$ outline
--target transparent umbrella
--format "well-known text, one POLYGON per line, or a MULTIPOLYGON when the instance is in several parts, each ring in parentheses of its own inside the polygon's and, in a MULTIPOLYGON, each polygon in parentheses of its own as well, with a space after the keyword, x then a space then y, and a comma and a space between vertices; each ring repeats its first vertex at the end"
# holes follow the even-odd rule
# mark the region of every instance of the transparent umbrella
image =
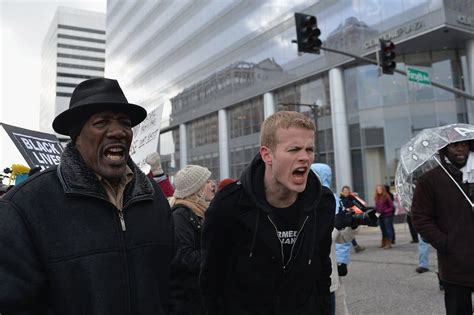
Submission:
POLYGON ((474 205, 458 184, 440 162, 438 151, 451 143, 474 139, 474 125, 466 124, 451 124, 446 126, 424 129, 421 131, 401 148, 400 155, 400 160, 398 164, 395 179, 395 185, 402 205, 407 211, 411 211, 411 205, 414 189, 416 185, 416 179, 422 174, 438 165, 440 165, 457 186, 473 208, 474 205))

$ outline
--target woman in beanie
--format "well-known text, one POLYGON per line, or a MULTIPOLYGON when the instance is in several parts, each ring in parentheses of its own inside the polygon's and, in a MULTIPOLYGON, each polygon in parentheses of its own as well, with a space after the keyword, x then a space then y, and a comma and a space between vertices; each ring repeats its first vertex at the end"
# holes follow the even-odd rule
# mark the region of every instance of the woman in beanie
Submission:
POLYGON ((169 200, 172 208, 175 227, 175 234, 178 248, 172 269, 171 296, 170 314, 191 315, 204 315, 205 311, 203 306, 198 283, 201 259, 201 231, 204 218, 204 214, 209 205, 209 201, 206 200, 205 191, 206 187, 210 181, 211 172, 207 168, 196 165, 187 165, 176 174, 175 179, 175 189, 173 197, 169 200))

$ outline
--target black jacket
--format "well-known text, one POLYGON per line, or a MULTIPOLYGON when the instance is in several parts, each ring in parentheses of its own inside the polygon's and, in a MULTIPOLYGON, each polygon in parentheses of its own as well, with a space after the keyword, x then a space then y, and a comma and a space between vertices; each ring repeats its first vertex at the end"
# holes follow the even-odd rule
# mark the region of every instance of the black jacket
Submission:
POLYGON ((272 216, 271 209, 265 199, 263 184, 264 164, 258 154, 244 173, 240 181, 227 186, 217 194, 207 211, 203 229, 202 250, 203 260, 200 281, 205 303, 210 315, 243 315, 247 314, 270 315, 302 315, 329 314, 329 294, 331 267, 330 255, 331 237, 334 221, 335 198, 331 191, 321 185, 316 175, 310 172, 305 190, 299 194, 297 201, 298 206, 303 208, 298 227, 300 231, 294 249, 294 253, 287 268, 283 268, 282 251, 281 244, 271 220, 272 216))
POLYGON ((191 315, 204 315, 205 313, 199 287, 199 276, 201 260, 201 240, 202 220, 196 215, 189 208, 182 205, 178 205, 173 208, 173 216, 175 227, 175 233, 177 244, 177 254, 172 265, 172 278, 170 302, 170 314, 191 315))
POLYGON ((154 314, 168 314, 168 304, 170 263, 173 256, 173 224, 169 205, 164 196, 135 165, 130 159, 128 164, 134 173, 133 179, 126 187, 123 200, 123 209, 126 231, 122 230, 117 208, 109 202, 105 191, 95 175, 87 167, 74 146, 68 145, 62 156, 60 165, 49 169, 30 178, 8 193, 0 203, 0 311, 1 315, 18 314, 48 314, 63 315, 86 314, 91 315, 154 314))

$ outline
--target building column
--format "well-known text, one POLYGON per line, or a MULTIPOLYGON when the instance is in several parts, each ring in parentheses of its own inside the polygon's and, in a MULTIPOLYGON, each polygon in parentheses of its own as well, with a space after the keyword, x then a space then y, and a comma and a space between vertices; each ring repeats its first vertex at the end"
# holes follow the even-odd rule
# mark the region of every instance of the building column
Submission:
POLYGON ((188 164, 187 155, 187 129, 185 124, 181 124, 179 127, 180 150, 180 169, 181 169, 186 165, 188 164))
MULTIPOLYGON (((466 89, 470 94, 474 94, 474 40, 471 39, 466 42, 466 49, 467 69, 468 73, 464 75, 465 81, 466 85, 466 89)), ((468 108, 468 123, 474 124, 474 101, 466 100, 468 108)))
POLYGON ((344 87, 343 70, 340 68, 334 68, 329 71, 330 96, 332 119, 332 130, 334 150, 336 189, 340 190, 343 185, 348 185, 353 188, 352 179, 351 155, 350 151, 348 125, 347 120, 345 98, 344 87))
POLYGON ((264 117, 265 119, 274 113, 275 113, 275 102, 274 93, 272 92, 268 92, 263 95, 264 99, 263 98, 264 104, 264 117))
POLYGON ((229 160, 229 154, 228 147, 229 149, 228 140, 228 135, 227 112, 224 108, 218 111, 218 119, 219 141, 219 150, 220 172, 220 179, 228 178, 230 173, 229 160))

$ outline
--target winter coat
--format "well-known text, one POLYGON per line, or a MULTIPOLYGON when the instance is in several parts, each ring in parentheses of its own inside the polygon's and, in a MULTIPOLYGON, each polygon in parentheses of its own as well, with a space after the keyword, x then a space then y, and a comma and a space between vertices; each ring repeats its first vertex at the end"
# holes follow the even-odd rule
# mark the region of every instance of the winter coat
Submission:
POLYGON ((105 190, 94 173, 87 167, 76 148, 70 143, 62 154, 60 165, 37 174, 15 188, 0 202, 0 309, 1 315, 20 314, 68 314, 109 315, 167 314, 170 265, 174 252, 173 224, 170 209, 166 199, 158 187, 153 185, 130 159, 128 163, 134 174, 132 181, 126 185, 123 197, 123 209, 122 213, 109 201, 105 190), (119 217, 123 213, 124 231, 119 217))
POLYGON ((375 211, 385 217, 390 217, 394 215, 394 209, 395 211, 394 205, 392 200, 388 195, 386 199, 379 198, 381 199, 375 199, 375 211))
MULTIPOLYGON (((422 175, 418 180, 415 191, 412 204, 412 222, 417 232, 428 242, 437 249, 439 274, 442 281, 463 286, 474 287, 474 274, 473 270, 474 262, 474 211, 459 189, 442 168, 438 166, 422 175)), ((453 177, 461 186, 465 193, 473 199, 474 195, 469 192, 469 184, 462 184, 462 174, 454 165, 448 165, 443 161, 444 165, 449 171, 453 177)))
POLYGON ((177 254, 172 265, 172 278, 170 300, 170 314, 196 315, 205 314, 199 287, 199 276, 201 260, 201 240, 202 220, 187 207, 183 205, 178 205, 173 208, 173 216, 175 227, 175 232, 177 243, 177 254))
POLYGON ((296 203, 302 210, 298 226, 299 231, 288 266, 284 267, 283 249, 272 220, 273 216, 271 208, 266 201, 263 185, 265 165, 258 154, 243 173, 241 180, 228 185, 217 193, 206 213, 202 239, 202 265, 200 281, 204 299, 209 315, 244 315, 248 314, 269 315, 312 315, 329 313, 329 294, 331 267, 330 255, 331 235, 334 225, 334 213, 335 203, 333 194, 329 189, 322 187, 316 175, 310 171, 305 190, 299 194, 296 203))

